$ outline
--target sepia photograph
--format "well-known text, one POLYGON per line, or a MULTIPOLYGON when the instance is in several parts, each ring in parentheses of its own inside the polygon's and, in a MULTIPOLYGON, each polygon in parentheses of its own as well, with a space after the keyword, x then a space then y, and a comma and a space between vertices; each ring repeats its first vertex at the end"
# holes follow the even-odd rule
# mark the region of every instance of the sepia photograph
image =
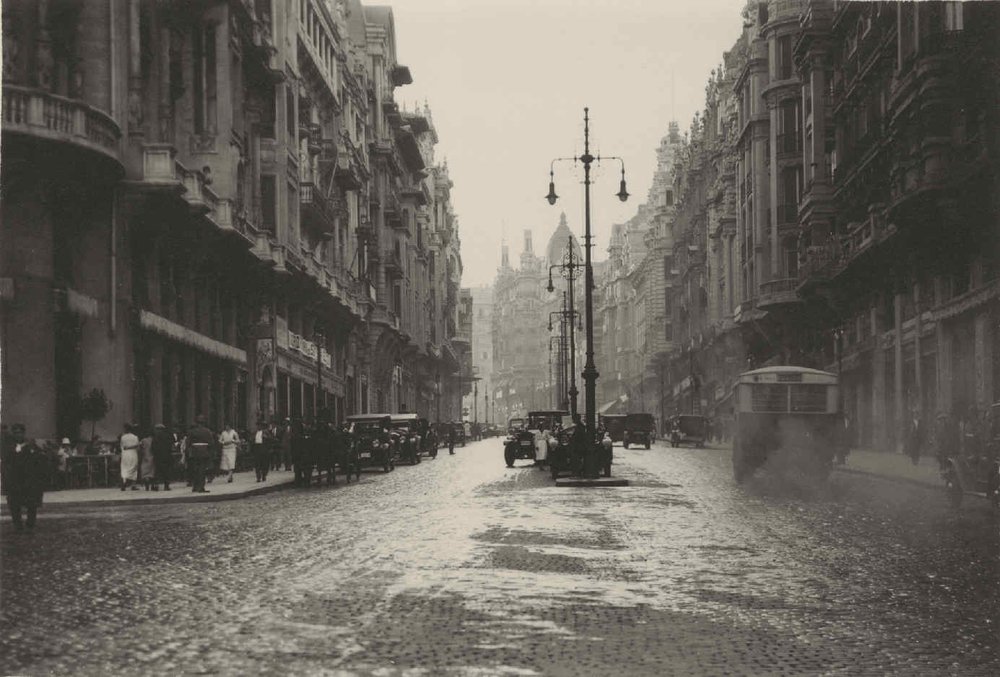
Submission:
POLYGON ((2 80, 0 158, 0 676, 265 675, 416 677, 1000 675, 1000 0, 0 0, 2 80))

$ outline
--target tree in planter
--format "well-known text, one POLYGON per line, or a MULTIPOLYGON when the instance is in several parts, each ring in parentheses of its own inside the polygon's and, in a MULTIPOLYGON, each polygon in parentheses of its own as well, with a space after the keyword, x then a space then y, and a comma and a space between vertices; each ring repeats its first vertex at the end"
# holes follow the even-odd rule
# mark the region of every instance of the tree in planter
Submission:
POLYGON ((111 408, 111 404, 103 390, 98 388, 94 388, 82 397, 80 405, 81 419, 92 422, 91 440, 95 433, 96 423, 104 418, 111 408))

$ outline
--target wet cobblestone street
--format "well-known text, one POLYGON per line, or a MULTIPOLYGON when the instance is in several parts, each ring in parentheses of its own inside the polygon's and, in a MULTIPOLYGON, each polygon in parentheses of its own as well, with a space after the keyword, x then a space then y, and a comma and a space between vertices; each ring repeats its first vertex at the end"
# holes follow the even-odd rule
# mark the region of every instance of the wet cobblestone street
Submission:
POLYGON ((500 441, 494 438, 385 475, 366 473, 359 484, 287 491, 231 502, 42 512, 36 535, 15 535, 7 518, 3 523, 0 663, 3 674, 553 674, 1000 674, 1000 564, 997 521, 982 500, 953 512, 940 492, 854 475, 835 474, 819 492, 780 485, 765 475, 738 488, 731 478, 727 451, 696 449, 616 449, 615 475, 631 479, 631 487, 599 490, 554 488, 548 474, 526 465, 505 469, 500 441))

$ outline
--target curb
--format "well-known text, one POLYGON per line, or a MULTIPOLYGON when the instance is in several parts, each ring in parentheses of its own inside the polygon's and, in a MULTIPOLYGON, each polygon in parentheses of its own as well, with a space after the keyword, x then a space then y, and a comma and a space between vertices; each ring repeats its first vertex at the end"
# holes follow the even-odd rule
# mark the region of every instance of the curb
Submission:
MULTIPOLYGON (((132 499, 114 499, 90 501, 76 501, 47 503, 43 502, 40 511, 50 512, 68 509, 119 507, 201 503, 218 502, 238 499, 270 493, 295 486, 293 479, 280 483, 249 489, 245 491, 222 494, 194 494, 178 498, 155 497, 132 499)), ((0 514, 9 514, 8 506, 4 504, 0 509, 0 514)))
POLYGON ((844 473, 866 476, 890 481, 910 484, 926 488, 943 488, 939 484, 911 478, 903 477, 847 467, 839 467, 835 466, 833 470, 844 473))
POLYGON ((557 478, 555 481, 555 487, 580 487, 591 488, 622 487, 629 486, 629 480, 622 478, 605 478, 591 479, 569 478, 557 478))
MULTIPOLYGON (((884 474, 875 472, 851 468, 841 467, 835 467, 834 470, 845 473, 866 476, 889 481, 910 484, 916 486, 937 490, 944 490, 944 485, 937 483, 933 483, 921 480, 884 474)), ((985 499, 987 498, 985 493, 967 490, 963 493, 967 496, 973 496, 985 499)))

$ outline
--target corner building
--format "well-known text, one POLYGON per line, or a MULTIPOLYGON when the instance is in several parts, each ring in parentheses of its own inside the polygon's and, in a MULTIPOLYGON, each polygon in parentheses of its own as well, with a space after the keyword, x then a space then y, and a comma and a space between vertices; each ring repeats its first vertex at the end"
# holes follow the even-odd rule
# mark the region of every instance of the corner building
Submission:
POLYGON ((458 370, 448 355, 447 302, 425 312, 434 294, 432 243, 452 235, 430 210, 450 211, 434 191, 433 128, 428 111, 400 115, 392 99, 393 89, 411 81, 409 71, 397 62, 391 9, 365 7, 356 1, 228 2, 185 3, 113 0, 63 4, 12 1, 4 4, 4 210, 0 246, 4 421, 23 420, 37 437, 79 436, 79 396, 93 388, 103 388, 114 406, 97 428, 103 438, 115 436, 125 421, 184 425, 203 412, 215 428, 228 421, 243 429, 262 417, 314 417, 323 411, 335 418, 376 408, 430 410, 443 393, 431 385, 458 370))

